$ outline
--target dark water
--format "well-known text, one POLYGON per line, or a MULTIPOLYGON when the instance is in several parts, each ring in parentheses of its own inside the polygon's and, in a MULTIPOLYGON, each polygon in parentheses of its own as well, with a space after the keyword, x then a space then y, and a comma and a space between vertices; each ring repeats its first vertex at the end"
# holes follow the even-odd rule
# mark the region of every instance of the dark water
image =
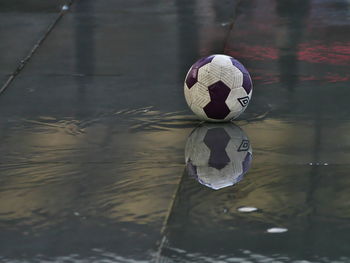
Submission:
MULTIPOLYGON (((5 262, 350 262, 350 226, 349 161, 350 153, 349 124, 350 2, 343 0, 293 1, 253 0, 237 2, 223 1, 121 1, 117 0, 91 1, 76 1, 50 34, 23 70, 0 98, 0 261, 5 262), (240 148, 243 140, 249 140, 253 158, 246 169, 235 170, 232 178, 221 175, 219 184, 211 177, 194 176, 186 169, 185 158, 186 143, 200 129, 199 123, 187 109, 182 92, 184 74, 195 60, 213 53, 226 53, 241 60, 250 71, 254 82, 253 100, 247 110, 235 124, 240 128, 226 128, 227 138, 216 151, 221 158, 208 157, 214 164, 229 165, 232 159, 241 161, 246 155, 235 156, 221 151, 225 144, 240 148), (221 186, 214 190, 208 184, 221 186)), ((15 12, 17 1, 11 8, 7 5, 0 6, 0 14, 15 12)), ((17 12, 32 13, 37 0, 17 12)), ((200 139, 191 144, 193 149, 203 147, 200 139)), ((31 45, 17 35, 19 43, 31 45)), ((4 75, 9 74, 8 63, 4 75)))

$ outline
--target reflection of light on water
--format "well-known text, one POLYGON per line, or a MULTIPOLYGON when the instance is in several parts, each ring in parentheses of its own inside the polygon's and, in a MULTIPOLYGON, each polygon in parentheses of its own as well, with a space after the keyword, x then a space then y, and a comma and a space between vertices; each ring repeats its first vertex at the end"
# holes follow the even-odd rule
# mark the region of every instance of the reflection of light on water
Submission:
POLYGON ((254 212, 258 210, 256 207, 252 207, 247 206, 243 207, 240 207, 236 210, 243 213, 249 213, 254 212))
POLYGON ((67 5, 63 5, 62 7, 62 11, 67 11, 69 8, 69 6, 67 5))
POLYGON ((203 263, 230 262, 255 262, 259 263, 276 262, 288 262, 301 263, 332 262, 349 262, 350 258, 345 256, 340 256, 336 257, 336 260, 332 260, 326 257, 321 256, 317 257, 317 261, 313 260, 311 261, 301 258, 296 259, 288 254, 282 252, 276 253, 271 255, 267 253, 260 253, 257 251, 245 249, 240 249, 234 253, 222 254, 217 255, 203 252, 204 253, 195 252, 195 253, 188 251, 172 247, 167 247, 166 250, 172 256, 162 256, 158 259, 157 263, 174 262, 199 262, 203 263))
POLYGON ((278 227, 275 227, 267 229, 267 232, 270 233, 284 233, 288 231, 288 229, 286 228, 278 227))
POLYGON ((6 156, 2 156, 0 166, 2 177, 0 196, 3 201, 0 206, 1 220, 18 220, 18 226, 22 224, 35 225, 36 229, 56 224, 71 216, 88 218, 98 213, 100 217, 126 222, 153 223, 161 220, 168 208, 168 203, 176 187, 176 182, 183 169, 183 153, 184 141, 188 132, 187 126, 193 128, 195 122, 180 112, 157 112, 149 107, 145 108, 106 112, 86 119, 75 119, 71 117, 59 118, 44 116, 31 120, 20 120, 2 146, 11 150, 6 156), (51 220, 42 220, 49 216, 51 220))
POLYGON ((310 166, 327 166, 330 164, 326 163, 322 163, 316 162, 318 163, 309 163, 310 166))
MULTIPOLYGON (((48 263, 61 262, 73 262, 77 263, 94 262, 112 262, 135 263, 143 263, 150 262, 146 260, 136 259, 133 256, 127 257, 118 254, 113 251, 109 251, 105 249, 95 248, 91 250, 90 255, 83 255, 79 253, 70 254, 62 256, 52 256, 52 257, 44 255, 39 254, 32 258, 31 259, 36 262, 44 262, 48 263)), ((9 258, 0 256, 0 260, 3 262, 24 262, 22 261, 13 260, 10 256, 9 258)))

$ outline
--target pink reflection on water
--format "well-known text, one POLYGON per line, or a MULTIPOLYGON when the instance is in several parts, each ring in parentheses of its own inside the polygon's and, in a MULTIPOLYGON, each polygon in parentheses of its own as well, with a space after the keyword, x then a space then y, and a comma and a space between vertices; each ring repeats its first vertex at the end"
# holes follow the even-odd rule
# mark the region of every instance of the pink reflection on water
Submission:
POLYGON ((344 76, 345 75, 335 74, 329 74, 325 76, 325 80, 328 82, 333 82, 331 83, 340 82, 346 82, 350 80, 350 76, 349 74, 344 76))
MULTIPOLYGON (((319 76, 311 75, 299 75, 298 78, 299 81, 307 82, 308 81, 316 81, 332 83, 347 82, 350 80, 350 74, 342 75, 343 74, 334 73, 330 73, 330 72, 325 75, 319 76)), ((269 84, 280 83, 280 75, 257 70, 252 70, 252 72, 251 72, 254 77, 254 81, 257 81, 262 84, 269 84)))
POLYGON ((313 63, 325 63, 335 65, 348 65, 350 62, 350 42, 342 43, 337 43, 330 46, 318 44, 311 42, 308 43, 303 43, 299 45, 299 49, 298 56, 299 60, 308 62, 313 63))
POLYGON ((278 51, 277 49, 272 47, 262 46, 254 45, 256 46, 250 45, 240 45, 235 47, 235 49, 230 50, 227 52, 230 56, 237 57, 237 58, 242 57, 246 59, 257 60, 261 60, 270 59, 274 60, 278 59, 278 51))
MULTIPOLYGON (((350 42, 341 43, 337 43, 331 46, 319 44, 312 42, 307 43, 301 43, 298 48, 298 60, 307 62, 312 63, 323 63, 335 65, 348 65, 350 62, 350 42)), ((266 60, 277 60, 279 57, 279 49, 271 46, 247 45, 237 45, 234 49, 228 50, 228 54, 235 57, 243 57, 243 58, 257 61, 266 60)))

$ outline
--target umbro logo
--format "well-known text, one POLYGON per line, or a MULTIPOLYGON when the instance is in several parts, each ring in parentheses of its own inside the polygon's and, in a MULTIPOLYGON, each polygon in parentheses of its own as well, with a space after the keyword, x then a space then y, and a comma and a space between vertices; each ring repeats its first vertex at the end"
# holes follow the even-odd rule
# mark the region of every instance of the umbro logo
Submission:
POLYGON ((248 105, 249 101, 249 96, 245 96, 245 97, 238 98, 238 100, 242 107, 246 107, 248 105))
POLYGON ((238 149, 238 152, 247 151, 249 150, 250 144, 249 140, 242 140, 242 141, 238 149))

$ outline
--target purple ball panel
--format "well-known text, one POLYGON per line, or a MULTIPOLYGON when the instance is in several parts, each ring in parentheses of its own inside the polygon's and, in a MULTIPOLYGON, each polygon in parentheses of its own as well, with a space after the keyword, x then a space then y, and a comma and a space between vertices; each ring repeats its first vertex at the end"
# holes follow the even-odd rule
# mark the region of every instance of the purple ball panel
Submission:
POLYGON ((244 175, 245 174, 242 174, 240 175, 235 179, 234 184, 235 184, 239 182, 243 179, 244 175))
POLYGON ((222 102, 218 102, 212 101, 204 107, 204 110, 207 116, 212 119, 222 120, 226 118, 230 112, 230 111, 226 104, 222 102))
POLYGON ((247 152, 246 156, 243 162, 242 163, 242 170, 243 170, 242 174, 240 174, 237 178, 235 183, 236 183, 240 182, 243 178, 245 174, 249 169, 251 165, 252 159, 252 154, 248 152, 247 152))
POLYGON ((230 159, 226 152, 226 148, 230 140, 230 138, 225 129, 221 128, 215 128, 208 130, 205 136, 204 141, 205 145, 210 149, 209 166, 217 169, 220 170, 226 166, 230 161, 230 159))
POLYGON ((245 67, 237 60, 233 58, 231 58, 231 60, 232 64, 236 67, 244 74, 244 73, 249 74, 249 73, 245 67))
POLYGON ((199 69, 200 68, 205 65, 211 62, 215 56, 216 55, 211 55, 213 56, 210 56, 202 58, 195 63, 192 67, 195 68, 199 69))
POLYGON ((208 88, 211 100, 204 108, 204 110, 206 114, 209 118, 216 119, 225 119, 230 112, 230 111, 225 102, 230 92, 230 88, 226 86, 223 82, 219 81, 208 87, 208 88))
POLYGON ((252 89, 252 83, 249 73, 245 74, 243 74, 243 83, 242 85, 245 90, 247 93, 249 95, 252 89))
POLYGON ((251 165, 252 159, 252 154, 248 152, 247 153, 247 154, 243 162, 242 163, 243 172, 242 175, 244 175, 249 169, 251 165))
POLYGON ((233 58, 231 58, 231 60, 232 64, 240 70, 243 74, 243 85, 242 85, 245 90, 246 90, 247 94, 251 94, 250 93, 252 89, 252 83, 250 75, 247 69, 237 60, 233 58))
POLYGON ((193 85, 197 82, 198 68, 191 68, 191 69, 186 79, 186 81, 185 81, 188 88, 191 89, 193 85))
POLYGON ((212 101, 225 102, 230 92, 231 91, 229 87, 221 81, 219 81, 209 86, 208 87, 209 92, 211 100, 212 101))
POLYGON ((214 56, 214 55, 211 56, 202 58, 195 63, 191 68, 185 81, 187 86, 189 89, 197 82, 198 76, 198 70, 203 66, 209 63, 213 60, 214 56))

